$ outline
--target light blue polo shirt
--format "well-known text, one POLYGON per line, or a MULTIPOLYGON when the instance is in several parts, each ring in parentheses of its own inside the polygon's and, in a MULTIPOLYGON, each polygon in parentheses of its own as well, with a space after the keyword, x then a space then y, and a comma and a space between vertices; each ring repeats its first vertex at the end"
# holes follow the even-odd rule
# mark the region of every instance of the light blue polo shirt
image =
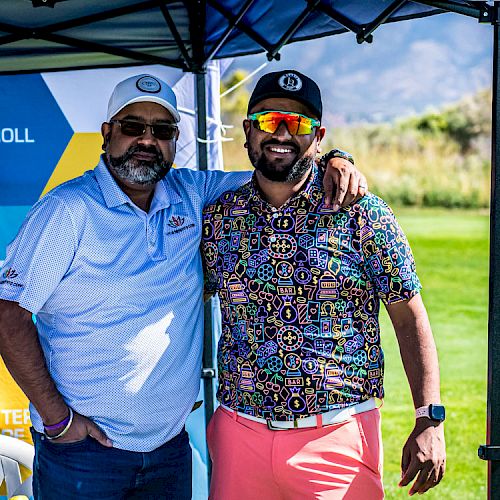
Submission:
MULTIPOLYGON (((202 224, 202 208, 226 191, 235 189, 250 179, 251 172, 229 173, 218 171, 199 172, 187 169, 174 169, 157 185, 149 214, 136 207, 116 183, 102 160, 95 169, 52 190, 32 207, 15 239, 7 248, 7 255, 0 276, 0 298, 15 302, 36 315, 39 337, 50 373, 66 402, 78 412, 93 419, 118 448, 135 451, 151 451, 180 433, 198 394, 203 343, 202 265, 199 252, 202 224)), ((31 407, 32 424, 39 433, 43 429, 40 415, 31 407)))

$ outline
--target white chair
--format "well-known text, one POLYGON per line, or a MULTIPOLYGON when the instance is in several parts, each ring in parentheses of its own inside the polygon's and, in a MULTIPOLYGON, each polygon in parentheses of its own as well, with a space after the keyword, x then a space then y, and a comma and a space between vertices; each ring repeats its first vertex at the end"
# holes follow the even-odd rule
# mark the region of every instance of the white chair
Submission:
POLYGON ((5 481, 8 498, 18 495, 24 495, 29 498, 32 497, 32 477, 30 476, 23 482, 21 476, 19 465, 22 465, 31 471, 33 470, 34 447, 27 443, 19 439, 3 435, 0 435, 0 485, 5 481))

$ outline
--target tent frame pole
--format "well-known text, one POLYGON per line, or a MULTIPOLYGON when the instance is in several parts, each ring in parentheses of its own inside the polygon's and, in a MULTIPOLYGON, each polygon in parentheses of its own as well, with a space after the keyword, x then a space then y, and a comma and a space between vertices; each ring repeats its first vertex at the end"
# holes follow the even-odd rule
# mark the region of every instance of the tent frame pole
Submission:
POLYGON ((300 28, 305 22, 310 14, 315 11, 317 7, 321 0, 308 0, 308 4, 302 12, 289 27, 280 39, 274 46, 267 54, 268 61, 272 61, 274 59, 279 60, 280 56, 279 52, 285 44, 287 44, 292 37, 300 28))
MULTIPOLYGON (((205 50, 204 43, 204 33, 206 6, 206 0, 195 0, 186 4, 191 13, 190 32, 193 56, 193 65, 191 69, 194 74, 195 82, 197 130, 197 151, 198 169, 205 172, 208 168, 207 123, 207 104, 205 50)), ((205 427, 206 429, 214 412, 214 381, 216 374, 213 360, 214 344, 212 303, 210 299, 204 305, 204 339, 201 376, 203 380, 205 427)), ((205 442, 208 488, 210 488, 212 465, 207 444, 205 442)))
MULTIPOLYGON (((202 362, 202 373, 204 392, 205 427, 207 427, 214 412, 214 381, 216 373, 213 363, 213 322, 212 301, 210 300, 204 304, 204 342, 202 362)), ((202 71, 194 73, 196 92, 197 126, 197 153, 199 170, 207 170, 208 166, 207 156, 208 150, 206 141, 207 137, 207 133, 206 118, 207 114, 206 97, 206 74, 202 71)), ((211 474, 211 462, 207 446, 206 450, 207 462, 208 485, 210 486, 211 474)))
POLYGON ((382 12, 377 17, 373 22, 366 26, 362 28, 360 32, 358 32, 356 38, 358 43, 360 44, 364 42, 372 43, 373 39, 372 33, 382 24, 388 20, 390 16, 394 13, 406 3, 406 0, 395 0, 392 4, 388 5, 386 9, 382 12))
POLYGON ((493 66, 492 129, 491 189, 490 210, 490 254, 489 293, 488 326, 488 377, 487 400, 487 433, 486 438, 487 444, 479 447, 479 457, 488 461, 488 500, 500 500, 500 197, 496 195, 500 192, 500 95, 500 41, 499 36, 500 6, 496 5, 491 9, 494 38, 493 66))
POLYGON ((158 5, 177 45, 181 53, 181 56, 184 61, 186 66, 184 69, 187 70, 192 67, 193 63, 192 59, 183 40, 171 15, 166 4, 162 0, 158 0, 158 5))
MULTIPOLYGON (((496 14, 493 28, 494 38, 493 71, 492 126, 492 164, 490 216, 490 275, 489 298, 488 336, 488 384, 487 423, 487 442, 491 445, 500 445, 500 195, 500 164, 500 48, 499 31, 500 5, 495 5, 496 14)), ((500 460, 490 460, 488 470, 488 497, 493 500, 500 499, 500 460)))
POLYGON ((217 42, 213 46, 209 51, 206 57, 206 62, 212 59, 228 38, 233 32, 239 23, 241 23, 244 17, 249 10, 253 4, 255 0, 247 0, 243 6, 237 14, 235 18, 231 21, 223 34, 217 42))
POLYGON ((271 51, 273 47, 266 39, 259 34, 250 26, 244 23, 242 18, 238 20, 238 16, 234 14, 227 10, 227 8, 220 4, 219 4, 217 0, 206 0, 207 4, 216 10, 228 21, 230 25, 237 28, 248 36, 256 43, 261 47, 267 52, 271 51))

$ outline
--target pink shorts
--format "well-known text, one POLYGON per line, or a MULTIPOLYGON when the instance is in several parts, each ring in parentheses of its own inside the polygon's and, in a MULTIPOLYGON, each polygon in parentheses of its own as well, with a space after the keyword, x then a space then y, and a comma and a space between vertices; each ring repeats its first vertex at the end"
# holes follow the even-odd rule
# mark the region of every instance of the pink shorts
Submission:
POLYGON ((318 428, 294 429, 279 431, 269 430, 265 424, 252 421, 219 407, 212 418, 207 430, 207 439, 213 466, 210 500, 291 500, 324 499, 378 500, 384 497, 382 481, 382 466, 383 456, 380 425, 380 410, 375 409, 352 416, 345 422, 318 428))

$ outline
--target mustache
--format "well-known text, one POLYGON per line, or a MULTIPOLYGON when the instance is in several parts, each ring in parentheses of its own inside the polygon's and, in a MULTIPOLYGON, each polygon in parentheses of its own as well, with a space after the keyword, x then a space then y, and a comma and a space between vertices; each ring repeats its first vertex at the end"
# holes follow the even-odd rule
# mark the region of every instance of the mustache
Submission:
POLYGON ((135 145, 128 149, 125 155, 125 161, 131 158, 134 153, 138 152, 150 154, 154 154, 156 158, 155 158, 158 163, 163 162, 163 154, 157 149, 153 146, 135 145))
POLYGON ((261 143, 261 148, 268 146, 286 147, 290 147, 296 154, 299 150, 298 146, 294 143, 290 141, 279 141, 275 139, 270 139, 261 143))

